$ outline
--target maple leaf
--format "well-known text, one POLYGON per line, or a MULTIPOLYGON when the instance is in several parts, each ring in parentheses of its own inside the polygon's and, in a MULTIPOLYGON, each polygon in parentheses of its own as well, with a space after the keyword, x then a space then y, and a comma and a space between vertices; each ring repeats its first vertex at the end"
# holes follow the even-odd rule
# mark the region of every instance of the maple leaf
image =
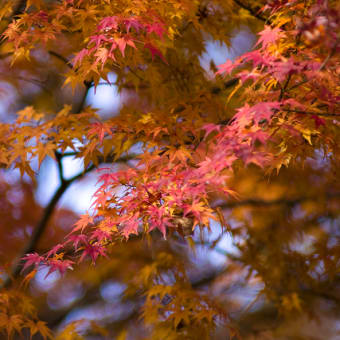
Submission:
POLYGON ((59 272, 62 276, 67 270, 68 269, 73 269, 71 265, 75 263, 74 262, 70 260, 61 260, 53 258, 52 259, 48 259, 48 261, 46 261, 46 265, 47 265, 49 269, 44 279, 45 279, 52 273, 56 271, 60 271, 59 272))
POLYGON ((67 238, 67 242, 68 242, 72 243, 75 250, 77 250, 79 243, 84 244, 88 244, 88 236, 83 234, 78 234, 76 235, 68 235, 67 238))
POLYGON ((281 28, 276 27, 272 28, 271 26, 267 25, 265 25, 265 29, 260 32, 259 33, 260 37, 257 42, 255 46, 262 44, 262 49, 266 48, 270 45, 275 43, 278 39, 282 38, 285 35, 281 28))
POLYGON ((132 234, 138 234, 138 230, 139 224, 138 220, 135 215, 133 218, 126 219, 122 224, 122 228, 121 232, 124 237, 127 238, 132 234))
MULTIPOLYGON (((329 228, 324 227, 324 218, 336 220, 336 184, 333 179, 339 157, 337 143, 339 122, 338 57, 339 8, 335 1, 304 1, 270 0, 265 8, 272 11, 260 15, 254 10, 225 5, 199 6, 199 2, 188 1, 124 2, 81 0, 53 1, 33 0, 18 8, 23 13, 15 13, 16 6, 3 0, 0 17, 4 16, 1 67, 5 82, 15 88, 19 103, 31 102, 43 108, 40 113, 31 106, 20 112, 16 121, 0 125, 0 167, 20 169, 21 175, 29 174, 34 181, 36 164, 60 150, 60 159, 72 155, 83 159, 86 170, 68 180, 64 180, 46 208, 34 205, 46 217, 62 192, 72 183, 103 162, 114 163, 108 172, 99 177, 99 188, 93 196, 93 213, 81 216, 64 243, 50 246, 43 258, 36 253, 26 254, 24 267, 44 265, 49 266, 48 275, 56 270, 65 273, 74 263, 63 258, 84 260, 87 256, 94 263, 110 249, 114 255, 109 261, 102 260, 97 270, 80 265, 69 283, 76 278, 86 290, 90 274, 105 274, 108 268, 111 279, 122 279, 117 263, 125 268, 123 281, 131 287, 131 299, 140 291, 145 293, 145 299, 133 300, 133 304, 143 303, 143 321, 147 324, 147 333, 154 339, 180 338, 188 334, 193 338, 211 339, 216 321, 222 322, 224 313, 194 288, 195 270, 186 249, 179 251, 178 244, 159 239, 159 233, 177 237, 191 235, 197 223, 202 236, 213 226, 211 219, 226 227, 229 218, 233 222, 228 231, 242 247, 237 250, 242 261, 227 256, 233 272, 214 273, 213 278, 245 281, 246 271, 255 273, 264 286, 269 302, 286 310, 304 312, 304 307, 288 288, 301 286, 296 280, 313 272, 315 265, 305 261, 305 255, 287 248, 283 242, 292 245, 301 230, 309 237, 310 228, 302 228, 310 209, 313 216, 313 248, 307 256, 325 262, 323 280, 335 275, 332 243, 323 242, 318 235, 326 236, 329 228), (229 46, 229 35, 233 22, 240 27, 252 14, 269 23, 260 34, 255 49, 238 57, 235 62, 228 60, 217 68, 211 61, 211 69, 218 74, 235 76, 231 82, 208 78, 199 61, 208 39, 219 40, 229 46), (97 117, 84 106, 89 89, 108 79, 108 72, 116 73, 118 90, 124 92, 124 103, 114 117, 97 117), (67 59, 73 54, 73 67, 64 82, 85 91, 84 95, 72 97, 46 74, 46 82, 42 70, 57 72, 61 77, 64 68, 71 66, 67 59), (51 88, 57 99, 75 100, 72 104, 57 112, 47 93, 51 88), (292 195, 302 213, 298 218, 290 211, 295 204, 281 195, 292 195), (285 266, 277 267, 273 276, 272 248, 285 266), (32 76, 38 85, 34 92, 21 78, 32 76), (321 193, 329 204, 321 204, 310 195, 321 193), (113 247, 111 243, 132 237, 133 242, 113 247), (139 160, 130 161, 129 152, 137 148, 139 160), (156 62, 158 57, 166 62, 161 50, 169 59, 169 66, 156 62), (273 168, 278 170, 277 177, 264 178, 273 168), (323 158, 316 168, 313 163, 323 152, 323 158), (145 248, 144 237, 149 241, 145 248)), ((2 257, 15 258, 13 241, 21 241, 36 219, 29 196, 16 189, 14 184, 0 178, 1 203, 6 209, 3 224, 13 227, 9 238, 4 232, 2 257)), ((35 312, 15 285, 0 292, 0 323, 10 336, 24 328, 33 335, 39 332, 48 339, 48 331, 44 324, 38 325, 35 312)), ((46 235, 46 242, 54 242, 64 230, 64 220, 55 215, 54 226, 46 235)), ((57 337, 62 340, 80 338, 72 325, 57 337)), ((135 324, 132 319, 123 332, 113 332, 131 337, 130 329, 136 326, 144 332, 142 323, 135 324)), ((58 294, 58 285, 49 289, 48 295, 58 294)), ((196 243, 196 235, 180 247, 196 243)), ((41 305, 38 290, 34 300, 41 305)), ((22 287, 34 276, 32 271, 22 287)), ((89 336, 94 332, 85 324, 89 336)), ((103 275, 96 275, 95 280, 101 280, 103 275)), ((308 290, 308 282, 301 285, 308 290)))
POLYGON ((27 326, 29 327, 31 335, 32 336, 38 333, 42 336, 44 340, 49 339, 53 339, 53 335, 52 331, 48 328, 46 322, 40 320, 36 322, 30 320, 27 322, 27 326))
POLYGON ((316 128, 319 128, 320 126, 324 126, 326 125, 326 121, 318 116, 316 115, 311 115, 311 118, 314 119, 316 128))
POLYGON ((220 133, 221 127, 222 126, 210 123, 209 124, 205 124, 202 128, 206 131, 204 138, 204 139, 210 134, 215 131, 220 133))
POLYGON ((90 41, 89 41, 88 45, 94 44, 97 51, 102 43, 103 42, 109 42, 109 38, 107 38, 107 36, 103 34, 97 34, 99 35, 94 35, 90 37, 90 41))
POLYGON ((33 253, 27 254, 22 258, 25 263, 22 270, 23 271, 27 268, 33 265, 36 267, 37 267, 42 263, 44 263, 44 257, 40 256, 37 252, 33 253))
POLYGON ((56 146, 51 143, 47 143, 45 144, 41 142, 38 142, 37 145, 37 150, 36 150, 38 157, 38 166, 40 169, 41 164, 46 157, 47 156, 52 157, 50 158, 55 159, 55 154, 56 146))
POLYGON ((84 58, 88 55, 89 55, 89 50, 85 48, 83 48, 80 52, 79 51, 73 59, 72 58, 72 63, 74 67, 76 67, 81 64, 84 58))
POLYGON ((237 65, 234 64, 232 60, 228 59, 225 63, 217 66, 219 70, 215 73, 218 74, 230 74, 234 69, 237 65))
POLYGON ((126 42, 126 44, 134 48, 135 49, 137 49, 134 43, 134 42, 133 38, 127 35, 124 37, 124 38, 126 42))
POLYGON ((91 235, 91 240, 98 240, 96 241, 100 242, 111 239, 111 232, 102 228, 97 228, 91 235))
POLYGON ((53 254, 53 256, 56 255, 56 254, 59 250, 63 248, 63 245, 62 244, 58 244, 52 248, 47 254, 46 256, 47 258, 52 256, 53 254))
MULTIPOLYGON (((109 56, 109 51, 105 47, 101 47, 97 49, 94 55, 96 58, 96 63, 100 63, 102 65, 101 69, 103 69, 106 62, 109 56)), ((111 54, 110 54, 111 57, 113 55, 111 54)))
POLYGON ((22 328, 23 322, 23 317, 19 314, 9 315, 2 313, 0 313, 0 328, 5 328, 7 332, 9 340, 13 332, 15 331, 20 332, 22 328))
POLYGON ((125 39, 126 38, 117 38, 115 41, 115 42, 119 48, 120 52, 124 57, 125 49, 127 43, 125 39))
POLYGON ((151 53, 152 59, 153 61, 155 56, 156 56, 160 57, 163 61, 164 62, 167 64, 167 62, 164 57, 162 53, 152 44, 149 42, 144 44, 144 48, 148 49, 151 53))
POLYGON ((105 248, 99 244, 87 244, 83 250, 82 249, 82 254, 79 261, 81 262, 86 256, 89 256, 94 264, 99 255, 106 257, 107 257, 105 248))
POLYGON ((159 38, 163 38, 163 36, 165 32, 164 24, 160 22, 155 22, 151 24, 148 24, 146 27, 148 33, 151 34, 152 32, 156 33, 159 37, 159 38))
POLYGON ((109 17, 106 17, 101 20, 97 27, 97 30, 100 31, 102 30, 107 31, 113 29, 113 30, 117 30, 119 23, 119 17, 117 16, 113 16, 109 17))
POLYGON ((140 30, 144 28, 143 24, 136 18, 132 17, 130 18, 123 19, 123 23, 124 23, 126 27, 126 31, 129 32, 131 28, 135 28, 134 29, 138 34, 140 30))
POLYGON ((255 113, 255 122, 257 123, 263 120, 265 120, 270 121, 274 112, 274 110, 278 110, 281 106, 281 102, 260 102, 255 105, 251 108, 255 113))
POLYGON ((94 223, 94 221, 93 217, 88 214, 83 214, 79 217, 81 218, 74 224, 75 228, 73 228, 72 233, 76 232, 77 231, 81 230, 82 233, 86 227, 94 223))
POLYGON ((249 62, 250 61, 252 62, 254 67, 256 67, 262 64, 267 64, 267 63, 272 61, 272 57, 268 55, 265 55, 258 50, 253 50, 255 51, 248 52, 242 55, 238 60, 247 61, 249 62))
POLYGON ((112 135, 111 127, 108 125, 104 123, 96 122, 92 124, 91 123, 91 127, 88 132, 88 136, 91 137, 95 135, 98 135, 99 137, 99 142, 102 143, 105 136, 105 134, 112 135))

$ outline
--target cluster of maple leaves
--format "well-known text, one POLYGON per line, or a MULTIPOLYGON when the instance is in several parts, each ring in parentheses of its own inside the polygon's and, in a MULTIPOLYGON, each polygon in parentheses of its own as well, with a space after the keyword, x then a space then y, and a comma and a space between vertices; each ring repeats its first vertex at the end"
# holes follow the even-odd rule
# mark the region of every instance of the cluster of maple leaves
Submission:
MULTIPOLYGON (((253 50, 242 55, 234 61, 228 60, 217 68, 216 78, 227 77, 235 80, 236 84, 227 101, 239 94, 243 104, 228 121, 214 121, 203 114, 194 116, 184 108, 173 105, 161 114, 156 110, 136 115, 132 113, 102 122, 90 107, 75 115, 68 106, 49 120, 30 106, 21 111, 15 124, 0 124, 0 162, 6 166, 18 167, 22 174, 27 173, 33 178, 32 159, 38 158, 39 165, 48 156, 54 158, 56 152, 62 154, 71 148, 79 158, 84 158, 85 168, 113 156, 114 160, 127 153, 137 144, 143 146, 134 167, 119 172, 104 168, 99 178, 100 185, 95 195, 91 213, 82 216, 64 242, 55 246, 46 254, 31 253, 26 255, 23 269, 45 265, 49 267, 48 275, 57 270, 63 274, 69 268, 88 257, 95 262, 99 256, 106 256, 108 246, 129 238, 133 234, 148 233, 158 228, 164 238, 176 231, 185 234, 197 228, 207 228, 214 219, 225 225, 222 214, 210 205, 210 197, 238 196, 227 183, 237 166, 255 164, 270 173, 297 160, 302 161, 320 150, 331 159, 338 159, 339 149, 335 131, 339 128, 340 103, 339 88, 340 64, 336 56, 340 49, 339 44, 340 6, 334 2, 325 0, 311 1, 307 7, 304 1, 270 1, 262 10, 261 15, 266 15, 267 21, 253 50), (74 251, 72 257, 66 257, 69 247, 74 251)), ((140 65, 144 49, 151 51, 151 58, 167 67, 167 55, 160 50, 177 42, 168 17, 149 9, 144 12, 107 16, 97 20, 94 31, 85 32, 84 46, 69 63, 71 70, 65 83, 93 82, 96 86, 101 78, 107 79, 110 67, 130 67, 124 59, 129 53, 132 66, 140 65)), ((7 42, 13 43, 13 61, 29 54, 36 44, 47 44, 66 29, 69 18, 82 9, 82 1, 65 1, 60 3, 49 13, 39 8, 23 14, 10 25, 3 35, 7 42)), ((152 303, 152 293, 146 303, 152 303)), ((86 16, 82 16, 80 21, 86 20, 86 16)), ((109 0, 103 4, 109 6, 109 0)))
POLYGON ((125 51, 126 45, 136 49, 135 43, 142 43, 145 48, 149 49, 153 59, 156 54, 164 60, 164 58, 160 51, 150 42, 150 35, 154 32, 161 40, 165 31, 164 24, 156 18, 153 22, 149 23, 136 17, 125 18, 123 17, 114 16, 102 19, 97 28, 97 34, 89 37, 88 47, 80 51, 73 60, 74 68, 82 64, 84 57, 94 57, 94 62, 91 62, 95 70, 98 64, 103 69, 108 59, 116 61, 115 52, 118 48, 123 58, 125 55, 125 51), (137 36, 133 37, 133 32, 137 36))
MULTIPOLYGON (((63 273, 75 262, 63 258, 58 253, 66 245, 72 243, 76 253, 81 253, 80 261, 88 255, 94 262, 99 255, 105 255, 106 245, 131 235, 159 229, 165 237, 173 229, 182 229, 208 226, 210 219, 216 219, 213 209, 209 205, 210 192, 218 192, 222 195, 236 194, 228 187, 228 176, 232 173, 235 162, 252 163, 269 170, 279 170, 282 165, 288 165, 292 157, 306 157, 315 151, 315 146, 324 149, 325 155, 334 152, 335 142, 329 134, 338 121, 334 119, 339 113, 339 97, 336 93, 337 79, 333 72, 339 72, 338 60, 331 57, 339 51, 337 32, 339 24, 339 11, 329 7, 326 1, 320 1, 306 9, 295 0, 270 8, 269 4, 263 9, 270 21, 260 33, 254 50, 220 66, 217 73, 226 76, 231 74, 239 80, 233 94, 242 89, 247 100, 227 124, 200 121, 196 122, 183 115, 170 116, 165 122, 156 121, 151 112, 133 124, 127 120, 90 123, 91 114, 83 113, 76 117, 68 114, 69 109, 65 109, 51 121, 33 127, 24 125, 32 119, 39 121, 30 108, 23 111, 25 118, 19 112, 18 127, 10 130, 8 140, 13 141, 8 150, 9 163, 20 167, 22 173, 30 169, 22 152, 19 136, 27 143, 32 139, 37 139, 24 152, 39 157, 39 163, 48 155, 54 157, 54 150, 58 149, 63 153, 68 146, 75 150, 74 139, 84 144, 77 156, 92 159, 94 152, 104 146, 107 140, 127 142, 126 146, 114 147, 116 158, 136 142, 143 142, 143 151, 135 168, 113 173, 107 169, 100 177, 101 185, 94 196, 93 217, 85 215, 78 223, 63 245, 58 245, 45 256, 34 254, 25 255, 26 266, 46 264, 50 267, 49 273, 58 270, 63 273), (181 141, 178 146, 167 142, 172 136, 181 141), (76 119, 79 125, 77 130, 72 131, 76 119), (135 136, 135 140, 129 140, 129 135, 135 136), (43 137, 48 139, 44 145, 43 137)), ((153 33, 160 40, 167 30, 163 21, 155 16, 150 18, 114 16, 103 18, 98 24, 96 34, 90 36, 86 47, 77 54, 73 61, 74 72, 78 73, 86 57, 91 67, 103 69, 108 59, 116 61, 115 52, 117 48, 124 58, 126 45, 136 49, 135 44, 143 43, 145 48, 150 48, 152 54, 165 58, 148 41, 153 33)), ((4 36, 11 41, 16 38, 13 32, 24 25, 19 23, 14 27, 10 26, 4 36)), ((29 14, 19 20, 28 20, 25 27, 30 28, 36 16, 43 16, 40 12, 29 14)), ((20 50, 20 40, 14 47, 20 50)))

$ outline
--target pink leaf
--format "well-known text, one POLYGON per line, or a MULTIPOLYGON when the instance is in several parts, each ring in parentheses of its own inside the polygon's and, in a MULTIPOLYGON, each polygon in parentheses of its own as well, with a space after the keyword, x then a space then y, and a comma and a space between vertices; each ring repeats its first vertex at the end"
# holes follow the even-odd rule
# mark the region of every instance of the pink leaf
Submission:
POLYGON ((86 256, 89 256, 91 259, 93 263, 94 263, 99 255, 106 257, 105 248, 104 248, 100 245, 96 244, 92 245, 91 244, 87 244, 80 259, 81 262, 86 256))
POLYGON ((80 52, 79 51, 73 59, 73 66, 76 67, 79 63, 80 65, 84 57, 88 55, 89 51, 85 48, 83 48, 80 52))
POLYGON ((52 248, 47 254, 47 258, 53 255, 57 255, 56 254, 59 250, 63 248, 63 245, 62 244, 58 244, 52 248))
POLYGON ((126 45, 127 44, 125 39, 123 38, 119 38, 115 40, 116 43, 119 48, 120 51, 123 56, 124 56, 125 49, 126 45))
POLYGON ((154 60, 154 57, 157 56, 159 56, 167 65, 167 63, 162 53, 154 46, 150 43, 145 43, 144 48, 146 48, 150 50, 152 56, 152 60, 154 60))
POLYGON ((163 38, 163 35, 165 32, 164 24, 160 22, 157 22, 147 25, 147 33, 150 34, 153 32, 157 34, 160 37, 158 38, 163 38))
POLYGON ((40 263, 44 262, 44 258, 37 253, 35 252, 36 253, 31 253, 26 255, 22 258, 25 262, 24 266, 22 270, 23 271, 27 268, 31 266, 32 265, 36 266, 35 267, 39 266, 40 263))
POLYGON ((45 277, 45 279, 52 273, 55 271, 59 271, 62 275, 66 272, 67 269, 72 269, 72 264, 75 262, 68 260, 62 260, 52 259, 48 261, 47 265, 49 268, 49 270, 45 277))
POLYGON ((75 249, 76 251, 79 243, 86 244, 88 243, 88 237, 86 235, 82 234, 79 234, 75 235, 70 235, 67 242, 72 242, 75 249))
POLYGON ((222 74, 227 73, 225 74, 230 74, 235 67, 234 63, 229 59, 225 62, 226 63, 216 66, 220 69, 215 73, 218 74, 222 74))
POLYGON ((259 33, 260 37, 261 36, 258 40, 255 46, 257 46, 260 44, 262 44, 262 48, 266 48, 269 45, 274 43, 280 38, 284 35, 283 31, 279 28, 278 27, 272 28, 270 26, 266 25, 264 30, 259 33))

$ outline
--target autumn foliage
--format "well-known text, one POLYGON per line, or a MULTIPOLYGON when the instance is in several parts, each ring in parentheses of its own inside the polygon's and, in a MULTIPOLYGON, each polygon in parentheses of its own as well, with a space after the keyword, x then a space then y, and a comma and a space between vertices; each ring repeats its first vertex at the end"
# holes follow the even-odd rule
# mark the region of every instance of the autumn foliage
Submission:
POLYGON ((10 339, 223 339, 336 339, 336 325, 340 309, 339 183, 340 137, 340 4, 334 0, 279 0, 257 1, 235 0, 131 0, 3 1, 0 8, 0 62, 2 99, 11 91, 17 100, 3 117, 0 125, 1 259, 0 328, 4 337, 10 339), (97 183, 91 206, 80 216, 57 203, 72 184, 87 178, 96 173, 97 183), (218 65, 212 60, 204 66, 209 44, 217 41, 233 50, 238 32, 246 32, 247 41, 255 40, 251 47, 218 65), (52 161, 58 169, 59 187, 44 208, 38 203, 35 195, 42 166, 52 161), (116 86, 120 96, 120 107, 106 116, 88 103, 89 91, 99 92, 103 86, 116 86), (65 177, 64 160, 72 157, 82 162, 84 170, 72 177, 65 177), (313 330, 317 323, 325 325, 325 329, 313 330))

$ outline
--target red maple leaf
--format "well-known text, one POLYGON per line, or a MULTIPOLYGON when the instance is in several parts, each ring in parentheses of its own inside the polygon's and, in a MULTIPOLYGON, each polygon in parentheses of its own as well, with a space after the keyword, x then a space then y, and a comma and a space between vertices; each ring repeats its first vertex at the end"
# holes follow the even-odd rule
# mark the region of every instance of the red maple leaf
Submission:
POLYGON ((119 20, 117 16, 113 16, 111 17, 106 17, 102 19, 97 28, 98 31, 103 30, 109 30, 114 29, 115 31, 118 27, 118 24, 119 20))
POLYGON ((150 34, 153 32, 159 36, 159 38, 163 38, 163 35, 165 32, 164 24, 160 22, 155 22, 151 24, 148 24, 146 28, 147 29, 147 33, 150 34))
POLYGON ((49 270, 45 277, 45 279, 52 273, 55 271, 59 271, 62 276, 66 271, 68 269, 72 269, 72 264, 74 264, 74 262, 70 260, 62 260, 52 259, 48 261, 47 265, 49 268, 49 270))
POLYGON ((72 235, 68 236, 68 240, 67 242, 73 243, 74 249, 77 250, 79 242, 80 243, 87 244, 88 242, 88 237, 84 234, 79 234, 75 235, 72 235))
POLYGON ((260 44, 262 44, 262 48, 266 48, 269 44, 273 44, 274 43, 280 38, 284 35, 283 31, 279 28, 278 27, 272 28, 270 26, 266 25, 264 30, 259 33, 260 37, 261 36, 258 40, 255 46, 257 46, 260 44))
POLYGON ((129 32, 130 30, 130 28, 134 28, 137 33, 143 28, 143 26, 139 21, 138 19, 131 17, 133 18, 124 19, 123 22, 124 23, 126 27, 126 31, 129 32))
POLYGON ((35 267, 39 266, 40 263, 44 262, 44 258, 37 253, 36 252, 34 253, 27 254, 22 258, 25 262, 25 263, 22 270, 23 272, 24 270, 32 265, 36 266, 35 267))
POLYGON ((79 51, 73 59, 73 65, 75 68, 78 64, 82 64, 81 63, 85 56, 86 56, 90 53, 89 52, 86 48, 83 48, 80 52, 79 51))
POLYGON ((84 215, 81 215, 79 220, 74 224, 75 228, 73 229, 71 233, 73 233, 79 230, 81 230, 82 233, 83 231, 89 224, 93 224, 93 217, 87 214, 82 214, 84 215))
POLYGON ((56 254, 59 250, 63 248, 63 245, 62 244, 58 244, 52 248, 47 254, 47 258, 51 256, 56 254))
POLYGON ((86 256, 89 256, 94 264, 99 255, 106 257, 107 257, 106 253, 105 252, 105 248, 100 245, 96 244, 92 245, 91 244, 87 244, 84 250, 80 259, 80 263, 86 256))
POLYGON ((154 57, 157 56, 159 56, 167 65, 167 63, 163 55, 155 46, 150 43, 145 43, 144 46, 144 48, 146 48, 150 50, 152 56, 152 60, 154 60, 154 57))
POLYGON ((229 58, 225 63, 217 66, 219 70, 215 73, 218 74, 222 74, 227 73, 225 74, 230 74, 235 67, 235 65, 229 58))

